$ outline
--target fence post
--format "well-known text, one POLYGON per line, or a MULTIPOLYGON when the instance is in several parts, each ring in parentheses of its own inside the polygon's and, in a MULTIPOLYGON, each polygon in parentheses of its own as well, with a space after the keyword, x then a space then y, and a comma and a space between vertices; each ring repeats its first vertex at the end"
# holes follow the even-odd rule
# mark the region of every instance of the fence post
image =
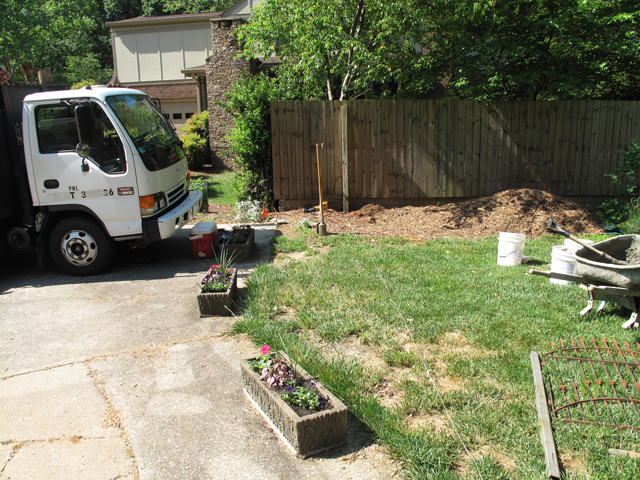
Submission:
POLYGON ((341 119, 342 153, 341 151, 342 159, 342 176, 343 198, 343 212, 349 212, 349 172, 348 149, 348 108, 347 104, 342 104, 340 112, 341 119))

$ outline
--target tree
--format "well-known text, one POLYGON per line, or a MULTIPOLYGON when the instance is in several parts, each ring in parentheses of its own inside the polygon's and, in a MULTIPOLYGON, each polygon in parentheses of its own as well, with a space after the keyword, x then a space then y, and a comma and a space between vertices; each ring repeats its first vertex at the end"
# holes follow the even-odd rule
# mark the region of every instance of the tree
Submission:
POLYGON ((0 9, 3 13, 0 19, 0 55, 8 57, 8 69, 11 73, 14 81, 24 80, 19 65, 31 62, 35 70, 51 67, 55 80, 64 81, 65 59, 70 56, 83 57, 92 52, 97 28, 98 6, 94 0, 80 2, 71 0, 0 0, 0 9))
POLYGON ((432 42, 430 56, 431 65, 449 79, 449 90, 459 97, 497 101, 503 99, 543 99, 581 97, 600 98, 637 98, 640 94, 640 75, 638 22, 640 18, 640 9, 637 2, 626 0, 500 0, 484 3, 473 0, 439 0, 428 4, 435 10, 438 21, 431 24, 430 29, 432 42))
POLYGON ((424 23, 425 9, 418 10, 418 0, 391 1, 387 0, 264 0, 255 10, 250 22, 239 30, 239 39, 244 43, 245 57, 270 57, 275 51, 281 63, 281 69, 302 77, 317 97, 321 90, 329 100, 355 98, 365 95, 387 96, 395 93, 399 86, 410 84, 420 75, 429 85, 436 81, 436 76, 424 68, 429 65, 421 58, 419 45, 425 37, 424 23))

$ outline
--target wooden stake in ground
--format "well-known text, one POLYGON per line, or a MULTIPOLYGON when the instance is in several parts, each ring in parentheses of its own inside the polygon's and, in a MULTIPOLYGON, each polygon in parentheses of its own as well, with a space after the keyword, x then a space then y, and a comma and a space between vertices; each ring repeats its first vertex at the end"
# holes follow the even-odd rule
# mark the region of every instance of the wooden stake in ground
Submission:
POLYGON ((327 236, 326 225, 324 221, 323 199, 322 192, 323 192, 322 179, 319 154, 319 148, 324 148, 324 143, 320 144, 316 143, 317 164, 318 172, 319 194, 319 203, 320 221, 318 225, 318 234, 321 236, 327 236))
POLYGON ((532 351, 530 356, 533 372, 534 383, 536 396, 536 407, 538 415, 538 420, 541 430, 541 440, 543 445, 547 470, 547 476, 551 478, 560 478, 560 467, 552 430, 550 417, 547 405, 547 398, 544 386, 539 353, 532 351))

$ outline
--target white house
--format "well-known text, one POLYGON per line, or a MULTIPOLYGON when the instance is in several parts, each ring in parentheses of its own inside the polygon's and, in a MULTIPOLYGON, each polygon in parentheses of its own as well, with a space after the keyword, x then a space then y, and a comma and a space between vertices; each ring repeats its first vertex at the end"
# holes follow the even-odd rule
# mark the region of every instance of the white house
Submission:
MULTIPOLYGON (((201 105, 197 77, 185 78, 183 71, 204 65, 205 61, 212 53, 211 30, 211 20, 220 17, 223 12, 146 17, 141 17, 105 23, 111 31, 114 65, 114 73, 118 82, 126 86, 142 90, 150 96, 161 100, 162 108, 176 126, 183 124, 190 115, 207 108, 206 103, 201 105)), ((204 97, 206 102, 206 86, 203 85, 204 97)))

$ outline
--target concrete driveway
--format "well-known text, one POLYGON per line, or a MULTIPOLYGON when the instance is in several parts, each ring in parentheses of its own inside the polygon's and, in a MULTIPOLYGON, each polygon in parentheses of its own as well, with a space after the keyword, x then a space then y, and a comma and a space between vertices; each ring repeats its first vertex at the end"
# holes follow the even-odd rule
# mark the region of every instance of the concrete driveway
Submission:
MULTIPOLYGON (((242 393, 239 360, 255 355, 257 349, 245 340, 225 335, 234 320, 228 317, 200 318, 195 298, 198 282, 211 262, 191 259, 187 228, 170 239, 137 251, 119 247, 116 262, 104 276, 84 278, 70 277, 53 268, 37 270, 32 252, 0 260, 0 479, 124 479, 129 480, 186 479, 386 479, 394 475, 384 451, 371 441, 356 421, 350 417, 346 446, 308 460, 294 458, 242 393)), ((276 227, 268 224, 257 227, 257 251, 252 260, 238 264, 240 287, 258 263, 268 261, 267 244, 276 227)))

